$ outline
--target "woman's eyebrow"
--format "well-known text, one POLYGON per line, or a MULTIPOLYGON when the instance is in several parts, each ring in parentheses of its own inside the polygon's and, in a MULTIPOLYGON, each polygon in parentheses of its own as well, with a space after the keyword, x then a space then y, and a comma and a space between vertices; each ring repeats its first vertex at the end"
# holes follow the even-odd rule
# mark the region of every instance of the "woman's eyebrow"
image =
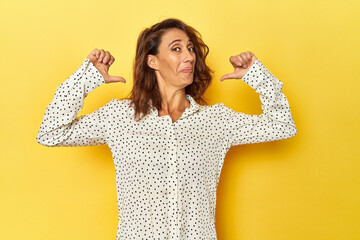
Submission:
MULTIPOLYGON (((175 42, 180 41, 181 41, 181 39, 177 39, 173 41, 168 45, 168 47, 175 42)), ((190 43, 192 43, 192 41, 190 40, 187 41, 190 43)))

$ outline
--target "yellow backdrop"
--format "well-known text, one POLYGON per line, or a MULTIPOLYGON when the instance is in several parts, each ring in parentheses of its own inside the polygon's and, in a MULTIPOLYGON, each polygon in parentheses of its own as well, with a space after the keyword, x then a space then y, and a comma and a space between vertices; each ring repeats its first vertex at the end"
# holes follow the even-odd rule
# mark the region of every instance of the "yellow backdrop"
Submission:
POLYGON ((289 101, 298 132, 294 138, 274 142, 232 147, 228 153, 222 171, 217 196, 216 227, 219 240, 319 240, 360 239, 360 177, 359 106, 360 4, 358 0, 331 1, 327 0, 290 2, 286 0, 182 1, 111 1, 75 0, 51 1, 40 0, 0 1, 1 47, 1 77, 0 100, 1 107, 0 216, 0 239, 116 239, 117 217, 115 174, 111 153, 107 146, 50 148, 38 144, 35 139, 46 108, 52 99, 57 87, 78 68, 93 48, 109 50, 117 59, 110 69, 110 74, 123 76, 128 82, 102 85, 87 96, 81 115, 90 113, 112 99, 126 97, 132 88, 132 67, 137 37, 142 29, 169 17, 179 18, 199 30, 210 49, 208 63, 215 71, 215 79, 205 95, 211 104, 222 102, 237 111, 253 114, 261 114, 260 96, 239 79, 220 82, 221 75, 234 71, 228 57, 251 50, 276 77, 284 83, 283 90, 289 101))

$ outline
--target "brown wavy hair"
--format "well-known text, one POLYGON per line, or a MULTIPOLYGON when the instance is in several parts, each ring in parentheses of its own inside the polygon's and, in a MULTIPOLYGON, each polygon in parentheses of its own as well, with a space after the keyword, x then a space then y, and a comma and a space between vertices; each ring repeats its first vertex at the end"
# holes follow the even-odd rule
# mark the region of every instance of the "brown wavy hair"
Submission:
POLYGON ((205 60, 209 52, 208 46, 203 42, 201 34, 196 30, 179 19, 173 18, 169 18, 155 24, 149 28, 144 29, 140 34, 137 41, 136 53, 133 65, 133 87, 130 93, 131 94, 129 98, 131 101, 130 106, 135 105, 135 120, 139 121, 150 113, 151 104, 159 110, 160 110, 162 101, 155 73, 155 71, 147 65, 147 58, 148 54, 155 55, 159 53, 158 49, 161 42, 162 35, 168 30, 172 28, 176 28, 185 32, 194 45, 194 49, 196 57, 194 76, 192 84, 185 87, 185 93, 191 95, 195 101, 201 105, 208 105, 203 95, 211 83, 214 71, 212 70, 206 65, 205 60), (144 115, 140 118, 140 114, 144 115))

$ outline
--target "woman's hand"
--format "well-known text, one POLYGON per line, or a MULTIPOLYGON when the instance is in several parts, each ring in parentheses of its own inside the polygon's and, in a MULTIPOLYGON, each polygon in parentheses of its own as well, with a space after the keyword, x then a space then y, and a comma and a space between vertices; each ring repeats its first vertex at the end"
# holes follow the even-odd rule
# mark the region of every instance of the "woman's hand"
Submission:
POLYGON ((252 52, 248 51, 235 56, 231 56, 229 60, 231 64, 232 64, 234 68, 234 72, 232 73, 223 75, 220 80, 222 81, 226 79, 241 79, 246 73, 254 62, 258 59, 252 52))
POLYGON ((99 50, 95 48, 88 56, 87 59, 89 59, 97 69, 102 75, 105 81, 105 83, 118 82, 122 82, 126 83, 125 79, 119 76, 110 76, 108 73, 109 68, 111 65, 115 60, 115 58, 108 52, 110 51, 104 51, 103 49, 99 50))

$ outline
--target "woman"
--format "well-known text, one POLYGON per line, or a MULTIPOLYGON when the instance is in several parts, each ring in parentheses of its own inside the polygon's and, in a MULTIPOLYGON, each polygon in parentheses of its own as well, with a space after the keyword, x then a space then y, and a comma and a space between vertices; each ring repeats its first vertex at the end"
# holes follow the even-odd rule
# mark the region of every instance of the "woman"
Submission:
POLYGON ((36 139, 41 144, 47 146, 89 146, 107 144, 112 152, 116 173, 117 197, 119 216, 117 239, 216 239, 215 220, 216 191, 225 156, 230 147, 242 144, 279 140, 294 136, 297 130, 291 115, 289 104, 282 91, 282 84, 260 61, 252 52, 245 52, 229 58, 235 72, 222 76, 221 80, 230 79, 242 79, 259 93, 262 104, 263 115, 250 115, 234 111, 221 103, 206 105, 203 96, 212 79, 212 70, 204 63, 209 50, 201 39, 201 35, 194 29, 178 19, 167 19, 143 31, 138 38, 134 68, 134 81, 131 97, 120 100, 114 99, 90 114, 77 117, 78 112, 82 109, 86 95, 103 83, 126 82, 122 77, 109 76, 107 71, 116 59, 107 51, 94 49, 75 72, 59 86, 52 101, 46 109, 45 115, 36 139))

